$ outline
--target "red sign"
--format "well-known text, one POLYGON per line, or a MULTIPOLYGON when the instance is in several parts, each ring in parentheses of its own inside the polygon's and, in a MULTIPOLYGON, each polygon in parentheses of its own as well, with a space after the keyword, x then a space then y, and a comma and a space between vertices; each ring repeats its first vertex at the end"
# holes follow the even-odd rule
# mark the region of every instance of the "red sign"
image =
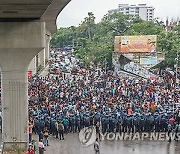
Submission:
POLYGON ((28 71, 28 81, 32 76, 32 71, 28 71))

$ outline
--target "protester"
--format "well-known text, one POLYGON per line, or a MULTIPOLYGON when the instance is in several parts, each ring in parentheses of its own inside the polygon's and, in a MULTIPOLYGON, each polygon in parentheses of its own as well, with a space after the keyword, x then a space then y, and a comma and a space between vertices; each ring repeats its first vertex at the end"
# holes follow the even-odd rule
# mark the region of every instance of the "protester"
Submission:
POLYGON ((39 149, 39 154, 44 154, 45 149, 44 148, 44 144, 42 139, 41 142, 40 140, 38 145, 39 149))
POLYGON ((60 141, 61 139, 64 140, 64 126, 61 121, 59 121, 58 126, 59 135, 60 141))
POLYGON ((44 137, 44 135, 42 131, 39 133, 39 141, 43 139, 44 137))
POLYGON ((97 138, 94 144, 94 146, 95 154, 100 154, 100 146, 98 140, 98 138, 97 138))
POLYGON ((27 154, 35 154, 35 150, 33 146, 34 145, 30 143, 29 146, 27 154))
POLYGON ((44 144, 45 146, 49 146, 49 141, 48 136, 49 138, 49 132, 47 128, 45 128, 44 133, 44 144))
POLYGON ((29 134, 29 143, 33 142, 32 141, 32 134, 33 124, 31 123, 30 122, 28 128, 29 132, 28 130, 29 134))
POLYGON ((100 123, 98 121, 95 127, 96 129, 96 135, 99 140, 100 140, 100 123))
MULTIPOLYGON (((29 88, 28 92, 29 96, 29 120, 34 122, 33 129, 34 133, 40 133, 47 129, 49 133, 57 138, 64 139, 64 133, 68 133, 79 132, 82 128, 91 126, 93 125, 99 128, 98 132, 133 132, 131 133, 140 132, 169 132, 175 129, 175 125, 180 123, 180 89, 176 83, 173 76, 163 73, 161 78, 153 79, 143 79, 125 75, 119 76, 111 71, 106 71, 101 68, 101 72, 95 70, 97 69, 91 69, 83 67, 76 73, 66 75, 66 79, 60 74, 49 74, 45 77, 41 77, 39 74, 35 74, 29 81, 29 88)), ((50 55, 57 58, 59 54, 63 62, 68 57, 70 62, 73 58, 71 52, 67 52, 56 50, 50 55)), ((52 59, 56 64, 56 58, 52 59)))

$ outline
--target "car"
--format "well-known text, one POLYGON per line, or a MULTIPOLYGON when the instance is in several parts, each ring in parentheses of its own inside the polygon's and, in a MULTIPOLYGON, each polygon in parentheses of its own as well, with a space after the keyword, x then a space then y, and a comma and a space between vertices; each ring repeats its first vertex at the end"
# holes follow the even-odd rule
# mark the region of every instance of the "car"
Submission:
POLYGON ((65 62, 66 64, 70 64, 70 60, 67 58, 65 58, 65 62))
POLYGON ((57 63, 56 62, 54 66, 57 68, 59 68, 59 64, 57 63))
POLYGON ((77 74, 78 73, 78 69, 79 68, 73 67, 71 71, 72 74, 77 74))
POLYGON ((72 74, 83 74, 83 73, 82 69, 77 68, 73 68, 71 71, 72 74))
POLYGON ((67 73, 71 73, 71 71, 65 67, 64 66, 61 70, 63 71, 61 72, 67 73))

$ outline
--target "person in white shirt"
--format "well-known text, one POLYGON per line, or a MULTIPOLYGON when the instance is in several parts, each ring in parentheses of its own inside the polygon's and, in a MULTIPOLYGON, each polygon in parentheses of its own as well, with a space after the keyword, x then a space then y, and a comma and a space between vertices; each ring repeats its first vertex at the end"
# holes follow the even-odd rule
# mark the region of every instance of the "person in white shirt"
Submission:
POLYGON ((41 139, 38 144, 39 150, 39 154, 44 154, 45 149, 44 148, 43 140, 41 139))

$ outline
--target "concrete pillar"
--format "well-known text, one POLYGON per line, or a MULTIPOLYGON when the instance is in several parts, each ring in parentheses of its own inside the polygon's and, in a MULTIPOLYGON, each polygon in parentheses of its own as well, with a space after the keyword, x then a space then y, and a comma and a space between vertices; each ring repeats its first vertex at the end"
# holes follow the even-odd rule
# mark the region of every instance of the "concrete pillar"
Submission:
POLYGON ((32 74, 35 74, 36 72, 36 57, 34 57, 31 61, 29 66, 28 71, 32 71, 32 74))
POLYGON ((46 42, 45 55, 45 60, 49 60, 49 47, 51 38, 51 34, 49 33, 47 34, 46 35, 46 42))
POLYGON ((28 143, 28 137, 27 133, 28 127, 28 102, 27 97, 28 99, 27 88, 28 88, 27 75, 28 67, 30 63, 34 56, 38 54, 45 46, 45 23, 40 21, 34 22, 8 22, 0 23, 0 65, 2 72, 2 110, 3 124, 2 137, 4 144, 4 151, 10 151, 19 149, 26 151, 28 143))
POLYGON ((38 66, 42 65, 40 66, 45 67, 45 49, 43 49, 38 55, 39 60, 38 65, 38 66))

